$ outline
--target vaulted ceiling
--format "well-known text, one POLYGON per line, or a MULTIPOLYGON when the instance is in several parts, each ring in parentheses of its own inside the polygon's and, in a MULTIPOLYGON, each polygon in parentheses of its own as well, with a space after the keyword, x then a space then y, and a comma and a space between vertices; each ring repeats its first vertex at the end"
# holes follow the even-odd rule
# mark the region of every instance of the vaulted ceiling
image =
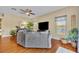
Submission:
POLYGON ((26 17, 33 18, 37 16, 40 16, 46 14, 50 12, 54 12, 54 11, 67 7, 65 6, 1 6, 0 9, 0 13, 5 13, 3 14, 7 13, 12 14, 19 16, 23 16, 26 17), (22 14, 18 12, 19 10, 20 9, 31 9, 34 14, 35 12, 35 15, 27 16, 26 14, 22 14), (11 8, 16 8, 18 10, 16 11, 12 10, 11 8))

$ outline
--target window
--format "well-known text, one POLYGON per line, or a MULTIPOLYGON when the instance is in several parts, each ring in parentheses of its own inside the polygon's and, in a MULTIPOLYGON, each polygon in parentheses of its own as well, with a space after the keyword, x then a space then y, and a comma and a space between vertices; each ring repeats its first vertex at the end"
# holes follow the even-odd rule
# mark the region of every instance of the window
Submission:
POLYGON ((66 23, 67 17, 65 16, 59 16, 61 17, 57 17, 55 18, 56 28, 56 34, 62 36, 60 35, 65 35, 66 31, 66 23))

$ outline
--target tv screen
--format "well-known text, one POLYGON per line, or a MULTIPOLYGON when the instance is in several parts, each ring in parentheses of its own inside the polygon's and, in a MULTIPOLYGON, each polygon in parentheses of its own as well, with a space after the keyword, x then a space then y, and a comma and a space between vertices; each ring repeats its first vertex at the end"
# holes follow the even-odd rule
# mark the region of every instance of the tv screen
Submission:
POLYGON ((38 25, 39 30, 42 31, 48 30, 48 22, 40 22, 38 25))

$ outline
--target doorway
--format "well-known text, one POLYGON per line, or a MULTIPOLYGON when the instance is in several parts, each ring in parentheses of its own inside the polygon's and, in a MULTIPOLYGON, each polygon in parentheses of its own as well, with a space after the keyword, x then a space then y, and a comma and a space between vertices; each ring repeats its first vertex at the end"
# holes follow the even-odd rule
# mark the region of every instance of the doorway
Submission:
POLYGON ((1 24, 2 20, 0 17, 0 40, 1 38, 1 33, 2 35, 1 31, 2 32, 1 28, 1 24))

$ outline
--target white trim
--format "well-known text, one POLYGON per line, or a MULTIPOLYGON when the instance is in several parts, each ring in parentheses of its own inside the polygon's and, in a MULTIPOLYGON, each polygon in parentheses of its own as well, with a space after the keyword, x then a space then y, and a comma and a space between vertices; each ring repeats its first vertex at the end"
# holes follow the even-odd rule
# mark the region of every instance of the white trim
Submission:
POLYGON ((12 35, 2 35, 2 39, 4 37, 10 37, 12 35))

